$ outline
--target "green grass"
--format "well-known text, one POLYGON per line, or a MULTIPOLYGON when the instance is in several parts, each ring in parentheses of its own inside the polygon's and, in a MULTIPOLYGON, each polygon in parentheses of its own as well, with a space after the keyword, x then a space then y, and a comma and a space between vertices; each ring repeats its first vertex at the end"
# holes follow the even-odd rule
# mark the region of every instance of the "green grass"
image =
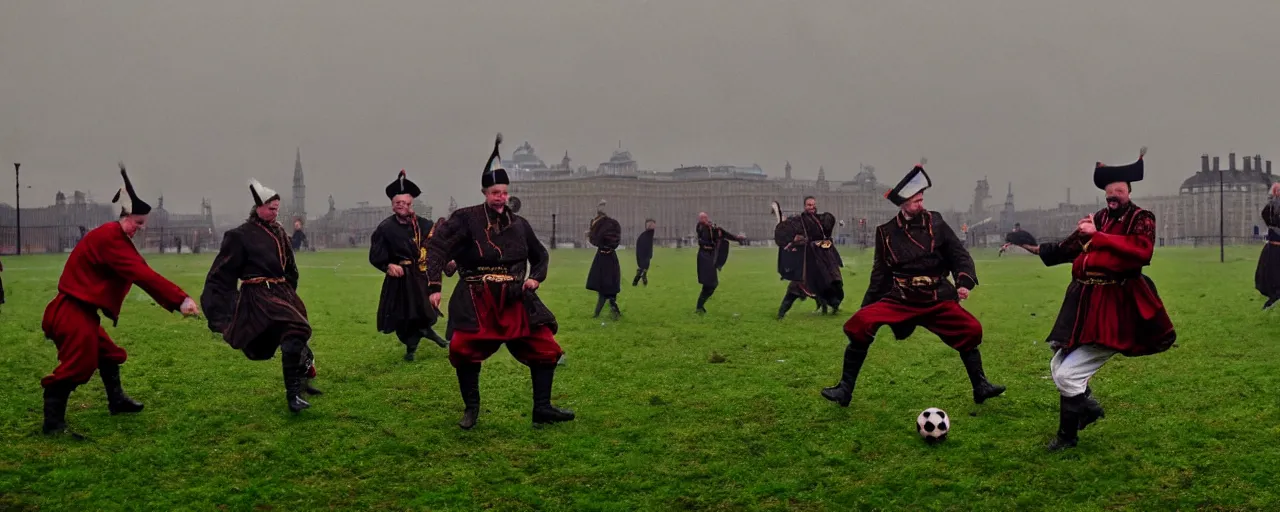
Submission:
MULTIPOLYGON (((575 422, 533 430, 528 371, 502 350, 485 365, 481 380, 483 411, 475 431, 456 428, 462 405, 445 351, 425 342, 416 363, 405 363, 396 338, 375 333, 374 319, 380 279, 361 252, 303 253, 301 293, 312 315, 321 395, 298 417, 285 409, 279 361, 251 362, 209 333, 203 323, 163 312, 136 289, 112 335, 131 355, 123 370, 126 391, 147 405, 142 414, 110 417, 98 378, 73 393, 68 421, 92 442, 40 437, 41 401, 38 380, 56 365, 55 349, 39 332, 40 314, 54 292, 62 257, 5 257, 8 298, 0 322, 0 510, 288 510, 331 509, 822 510, 897 509, 927 510, 1274 509, 1280 505, 1280 417, 1276 312, 1263 312, 1251 282, 1258 248, 1241 246, 1220 265, 1217 251, 1161 248, 1148 272, 1158 284, 1180 335, 1176 348, 1153 357, 1112 359, 1092 383, 1109 416, 1083 432, 1079 448, 1055 455, 1043 450, 1057 425, 1057 394, 1047 371, 1051 353, 1043 342, 1060 304, 1070 269, 1047 268, 1028 255, 975 254, 982 283, 965 306, 984 322, 986 374, 1009 389, 1005 395, 977 407, 957 354, 924 330, 900 343, 883 331, 865 365, 851 408, 843 409, 818 397, 818 390, 836 381, 845 340, 839 328, 851 310, 837 317, 812 315, 813 302, 799 302, 784 322, 773 319, 784 288, 774 271, 774 250, 734 249, 704 318, 692 313, 698 289, 690 250, 658 250, 648 288, 623 287, 621 322, 591 319, 595 296, 583 288, 590 252, 557 250, 541 296, 558 316, 567 359, 557 374, 554 401, 579 413, 575 422), (952 438, 931 448, 914 431, 915 415, 930 405, 954 415, 952 438)), ((211 255, 150 257, 155 267, 197 296, 211 255)), ((870 253, 844 250, 850 303, 856 305, 866 284, 870 253)), ((624 253, 624 274, 630 278, 631 253, 624 253)))

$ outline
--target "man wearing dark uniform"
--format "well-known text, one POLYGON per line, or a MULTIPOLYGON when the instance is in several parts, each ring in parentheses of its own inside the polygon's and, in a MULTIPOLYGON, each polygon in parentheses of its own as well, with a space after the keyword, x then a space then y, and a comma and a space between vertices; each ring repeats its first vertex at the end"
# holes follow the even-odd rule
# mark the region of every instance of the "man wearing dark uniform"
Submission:
POLYGON ((987 382, 978 348, 982 341, 983 329, 978 320, 960 305, 977 283, 973 260, 956 235, 939 213, 927 210, 923 204, 923 192, 931 186, 931 182, 921 161, 885 196, 901 209, 897 216, 876 228, 874 259, 870 282, 861 307, 843 326, 849 342, 844 354, 842 378, 837 385, 822 390, 822 396, 845 407, 849 405, 859 372, 879 328, 888 324, 898 340, 906 339, 918 325, 930 331, 959 352, 972 386, 974 402, 980 404, 1003 393, 1006 387, 987 382))
POLYGON ((320 395, 320 391, 311 386, 309 380, 315 376, 314 357, 309 344, 312 332, 305 306, 296 293, 299 275, 287 234, 276 220, 279 212, 279 194, 251 178, 249 188, 255 205, 245 223, 225 233, 220 249, 207 275, 201 302, 205 310, 210 330, 221 335, 231 347, 242 351, 249 360, 270 360, 280 349, 287 405, 294 414, 311 406, 300 394, 320 395))
POLYGON ((441 347, 446 347, 448 342, 435 333, 432 327, 437 321, 437 312, 427 301, 426 256, 428 240, 433 234, 434 225, 431 220, 416 215, 413 209, 413 202, 421 193, 420 187, 406 177, 403 169, 397 179, 386 187, 386 194, 392 202, 393 214, 380 223, 371 237, 369 263, 385 274, 376 318, 378 331, 385 334, 394 333, 405 347, 404 361, 413 361, 421 339, 427 337, 441 347))
POLYGON ((537 296, 536 290, 547 277, 549 254, 527 221, 508 209, 508 176, 501 163, 499 148, 502 138, 499 134, 482 176, 483 204, 455 210, 447 221, 436 227, 436 233, 429 241, 427 267, 431 305, 438 308, 441 300, 441 274, 451 259, 456 262, 459 279, 450 298, 448 316, 455 329, 449 347, 451 364, 455 367, 465 408, 459 427, 469 430, 475 426, 480 409, 479 378, 482 363, 504 344, 516 359, 530 368, 533 388, 532 422, 537 425, 574 420, 574 412, 551 405, 551 395, 557 363, 563 351, 553 336, 558 328, 555 317, 537 296))
POLYGON ((612 318, 616 321, 621 315, 617 302, 617 296, 620 291, 621 272, 616 250, 621 240, 621 230, 620 223, 603 212, 606 202, 602 199, 598 205, 598 213, 591 221, 587 233, 590 243, 596 247, 596 253, 587 275, 586 289, 597 292, 598 297, 592 318, 598 317, 607 300, 612 318))
POLYGON ((1020 223, 1015 223, 1012 231, 1006 234, 1004 243, 999 250, 998 257, 1001 257, 1006 250, 1012 246, 1022 247, 1029 245, 1038 245, 1034 236, 1021 228, 1020 223))
POLYGON ((746 237, 734 236, 723 229, 711 223, 709 216, 704 212, 700 212, 698 222, 695 229, 699 240, 699 249, 697 254, 696 265, 698 280, 702 288, 697 303, 696 312, 700 314, 706 314, 704 306, 718 286, 718 273, 727 258, 728 240, 735 240, 740 244, 744 243, 746 237))
POLYGON ((303 251, 305 249, 309 249, 310 247, 306 234, 303 229, 303 221, 300 219, 295 219, 294 224, 293 222, 294 231, 291 237, 292 248, 295 253, 303 251))
POLYGON ((1107 207, 1079 221, 1077 230, 1061 242, 1022 246, 1039 256, 1046 266, 1072 263, 1072 282, 1068 285, 1062 307, 1046 342, 1055 353, 1050 363, 1051 373, 1060 394, 1060 422, 1056 437, 1048 446, 1052 452, 1078 445, 1078 431, 1105 415, 1088 384, 1092 376, 1116 353, 1131 357, 1160 353, 1169 349, 1176 340, 1175 330, 1151 279, 1142 273, 1142 267, 1149 265, 1153 254, 1156 228, 1154 214, 1130 202, 1131 183, 1143 180, 1145 147, 1136 162, 1122 166, 1095 165, 1094 184, 1106 194, 1107 207))
POLYGON ((633 287, 642 282, 647 288, 648 280, 647 275, 653 254, 653 247, 656 223, 653 219, 647 219, 645 223, 645 231, 638 236, 636 241, 635 250, 638 270, 633 280, 633 287))
POLYGON ((1268 203, 1263 208, 1261 214, 1264 223, 1267 227, 1266 242, 1260 254, 1255 273, 1255 289, 1267 299, 1263 306, 1264 310, 1272 308, 1280 298, 1280 183, 1274 183, 1270 189, 1270 197, 1268 203))
MULTIPOLYGON (((4 288, 3 283, 2 276, 0 276, 0 305, 3 305, 5 302, 4 288)), ((0 263, 0 273, 2 273, 4 269, 2 260, 0 263)))
POLYGON ((825 314, 829 307, 835 313, 843 299, 843 284, 840 272, 841 260, 836 252, 832 235, 836 222, 834 215, 827 213, 818 214, 815 197, 809 196, 804 199, 804 212, 787 220, 791 236, 789 240, 778 240, 778 229, 775 229, 775 242, 787 252, 786 256, 800 259, 798 271, 783 298, 778 317, 782 318, 796 300, 803 297, 815 297, 825 314))

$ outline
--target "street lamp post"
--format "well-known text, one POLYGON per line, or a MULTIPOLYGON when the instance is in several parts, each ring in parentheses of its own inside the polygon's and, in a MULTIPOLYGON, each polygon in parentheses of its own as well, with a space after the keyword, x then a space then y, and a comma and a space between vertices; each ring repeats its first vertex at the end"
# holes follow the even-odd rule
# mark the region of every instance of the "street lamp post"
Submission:
POLYGON ((1224 205, 1224 171, 1219 171, 1219 183, 1220 201, 1219 208, 1220 224, 1219 228, 1220 248, 1220 262, 1225 262, 1225 243, 1224 232, 1225 218, 1224 214, 1225 210, 1224 205))
POLYGON ((556 246, 556 220, 557 216, 556 212, 551 214, 552 221, 551 244, 551 249, 555 250, 556 246))
POLYGON ((22 232, 21 217, 20 192, 20 163, 14 163, 15 173, 15 198, 16 236, 16 243, 15 248, 16 254, 21 255, 22 251, 22 240, 21 236, 22 232))

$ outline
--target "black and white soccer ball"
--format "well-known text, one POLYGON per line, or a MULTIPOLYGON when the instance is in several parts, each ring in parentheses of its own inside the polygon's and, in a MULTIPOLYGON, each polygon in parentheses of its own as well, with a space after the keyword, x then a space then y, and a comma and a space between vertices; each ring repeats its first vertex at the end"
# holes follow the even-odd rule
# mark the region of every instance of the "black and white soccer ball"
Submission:
POLYGON ((936 408, 928 408, 919 414, 917 418, 917 429, 919 434, 926 443, 932 444, 944 441, 951 429, 951 424, 949 415, 943 410, 936 408))

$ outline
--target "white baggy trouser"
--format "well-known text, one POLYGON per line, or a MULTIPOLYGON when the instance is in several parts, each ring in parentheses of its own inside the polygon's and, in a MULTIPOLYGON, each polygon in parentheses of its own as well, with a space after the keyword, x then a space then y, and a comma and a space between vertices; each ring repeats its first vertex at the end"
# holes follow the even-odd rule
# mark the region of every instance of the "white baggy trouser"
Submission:
POLYGON ((1107 361, 1118 352, 1112 349, 1100 346, 1090 345, 1080 345, 1068 353, 1061 349, 1057 351, 1051 361, 1051 375, 1062 397, 1073 397, 1084 393, 1091 378, 1107 361))

